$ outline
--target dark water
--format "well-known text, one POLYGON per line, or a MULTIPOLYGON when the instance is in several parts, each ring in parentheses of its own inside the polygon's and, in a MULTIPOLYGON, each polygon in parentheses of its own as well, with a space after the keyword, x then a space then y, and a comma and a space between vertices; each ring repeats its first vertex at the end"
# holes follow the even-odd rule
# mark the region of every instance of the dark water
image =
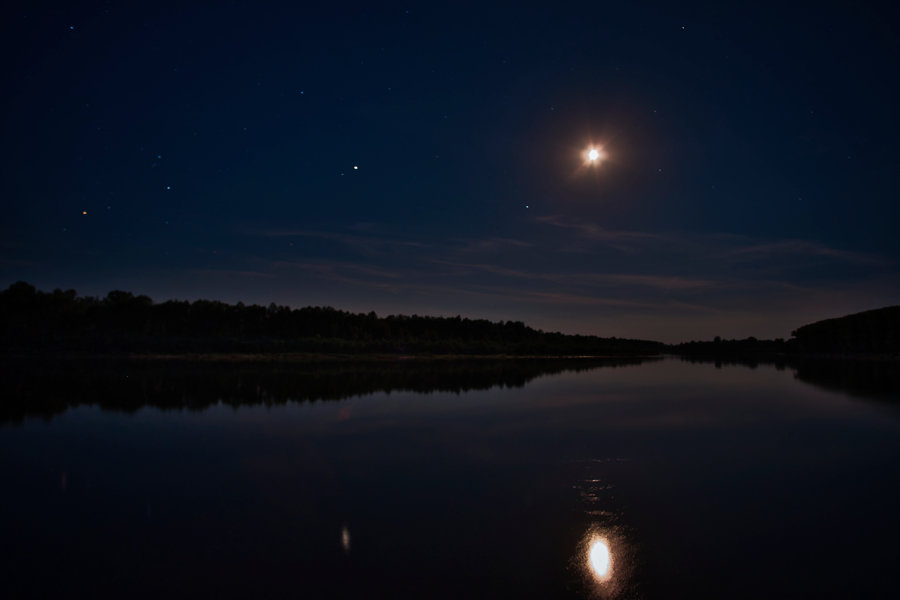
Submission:
POLYGON ((22 365, 5 365, 0 433, 1 595, 5 597, 464 598, 628 598, 895 597, 900 529, 900 413, 896 363, 811 363, 785 367, 695 364, 669 359, 640 363, 497 362, 431 365, 389 364, 343 366, 120 364, 66 366, 34 372, 22 365), (605 577, 596 576, 588 560, 594 542, 603 540, 610 554, 605 577))

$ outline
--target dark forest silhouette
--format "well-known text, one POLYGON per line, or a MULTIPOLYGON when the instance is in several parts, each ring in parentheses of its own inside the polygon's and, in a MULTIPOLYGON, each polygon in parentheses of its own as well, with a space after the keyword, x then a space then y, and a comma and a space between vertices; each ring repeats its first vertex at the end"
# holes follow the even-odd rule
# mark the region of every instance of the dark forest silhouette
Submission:
POLYGON ((892 306, 825 320, 802 326, 792 333, 798 351, 837 353, 900 353, 900 306, 892 306))
POLYGON ((115 290, 103 298, 78 296, 74 290, 43 292, 24 282, 18 282, 0 293, 0 351, 12 352, 175 353, 299 353, 348 355, 375 354, 502 355, 523 356, 620 356, 653 355, 663 352, 699 356, 716 356, 747 359, 763 356, 790 355, 895 355, 900 353, 900 305, 807 324, 793 331, 790 339, 761 340, 756 338, 687 342, 670 346, 653 341, 542 332, 517 321, 495 322, 456 317, 356 314, 329 307, 292 308, 271 303, 267 306, 224 303, 210 300, 153 302, 148 296, 115 290))
POLYGON ((802 326, 792 332, 792 339, 760 340, 754 337, 742 339, 723 340, 717 337, 712 341, 693 341, 671 346, 669 351, 684 355, 722 356, 744 358, 779 355, 897 355, 900 351, 900 306, 892 306, 825 320, 802 326))
POLYGON ((381 354, 540 355, 548 356, 579 355, 605 356, 658 354, 666 347, 659 342, 542 332, 517 321, 494 322, 461 318, 393 315, 379 318, 375 313, 355 314, 328 307, 291 308, 272 303, 268 306, 237 304, 233 305, 211 300, 153 302, 150 297, 112 290, 104 299, 79 296, 74 290, 43 292, 24 282, 17 282, 0 294, 0 343, 5 351, 84 351, 102 353, 293 352, 343 354, 381 354))

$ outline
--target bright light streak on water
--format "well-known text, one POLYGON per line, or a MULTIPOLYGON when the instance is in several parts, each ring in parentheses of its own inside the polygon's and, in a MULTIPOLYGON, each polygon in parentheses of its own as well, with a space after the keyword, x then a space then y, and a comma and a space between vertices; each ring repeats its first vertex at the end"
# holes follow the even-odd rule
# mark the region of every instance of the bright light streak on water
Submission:
POLYGON ((611 569, 611 559, 609 549, 603 540, 598 540, 592 544, 589 553, 589 559, 592 570, 597 577, 604 579, 609 577, 611 569))

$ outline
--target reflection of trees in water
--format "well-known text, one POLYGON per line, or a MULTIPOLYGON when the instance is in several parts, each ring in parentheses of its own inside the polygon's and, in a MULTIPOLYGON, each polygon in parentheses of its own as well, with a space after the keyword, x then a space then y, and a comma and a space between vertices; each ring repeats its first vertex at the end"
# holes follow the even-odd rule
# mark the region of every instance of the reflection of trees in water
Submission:
POLYGON ((495 387, 521 387, 536 377, 564 372, 640 364, 643 359, 504 359, 299 363, 133 360, 82 361, 70 360, 48 364, 42 361, 21 359, 5 362, 0 370, 0 422, 18 421, 29 416, 49 418, 78 405, 96 405, 105 409, 132 412, 146 406, 198 410, 220 403, 237 407, 243 405, 269 405, 339 399, 379 392, 410 391, 419 393, 442 392, 458 393, 495 387))
POLYGON ((795 377, 800 380, 823 388, 840 391, 867 398, 900 402, 900 362, 893 360, 869 361, 851 361, 824 360, 820 361, 806 361, 791 365, 796 369, 795 377))
POLYGON ((715 364, 717 368, 727 365, 736 365, 754 369, 761 365, 772 365, 781 370, 788 368, 792 369, 797 380, 825 389, 844 392, 855 396, 886 401, 900 402, 900 362, 896 359, 885 359, 875 360, 823 358, 819 359, 783 357, 776 359, 766 359, 752 360, 681 357, 684 362, 715 364))

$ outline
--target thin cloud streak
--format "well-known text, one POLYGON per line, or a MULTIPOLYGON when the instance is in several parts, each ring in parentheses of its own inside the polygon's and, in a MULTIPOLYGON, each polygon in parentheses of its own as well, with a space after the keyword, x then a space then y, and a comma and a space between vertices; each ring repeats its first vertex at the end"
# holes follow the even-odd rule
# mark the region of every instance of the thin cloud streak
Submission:
MULTIPOLYGON (((575 237, 583 241, 598 243, 627 254, 638 252, 644 249, 650 245, 675 241, 667 236, 655 233, 636 231, 609 230, 592 223, 583 221, 576 222, 567 220, 558 215, 536 216, 535 222, 576 233, 575 237)), ((566 246, 559 249, 571 252, 585 252, 591 250, 572 243, 568 240, 566 246)))
POLYGON ((592 223, 581 221, 577 222, 569 221, 558 215, 537 216, 536 221, 542 223, 578 232, 581 236, 605 242, 618 242, 652 240, 665 240, 667 236, 649 232, 631 231, 619 231, 606 229, 592 223))
POLYGON ((505 277, 527 280, 539 280, 563 284, 628 285, 667 290, 680 290, 709 288, 721 285, 710 280, 694 279, 675 276, 658 276, 638 274, 610 274, 583 272, 561 273, 551 273, 535 272, 503 267, 487 263, 461 263, 445 261, 433 261, 437 264, 441 264, 468 270, 478 270, 488 273, 505 277))
POLYGON ((786 240, 772 243, 762 243, 732 250, 728 253, 728 257, 739 259, 777 259, 787 256, 803 256, 822 257, 850 263, 876 265, 889 265, 894 263, 882 257, 832 248, 805 240, 786 240))
POLYGON ((268 279, 272 280, 277 278, 277 275, 269 272, 261 271, 255 271, 228 269, 220 269, 210 268, 208 269, 190 269, 185 272, 188 274, 198 276, 214 276, 218 277, 225 276, 231 278, 253 278, 268 279))
POLYGON ((335 274, 340 270, 356 272, 360 274, 378 278, 389 279, 403 279, 405 274, 361 265, 346 261, 278 261, 273 263, 271 269, 275 272, 295 269, 312 271, 323 274, 335 274))

